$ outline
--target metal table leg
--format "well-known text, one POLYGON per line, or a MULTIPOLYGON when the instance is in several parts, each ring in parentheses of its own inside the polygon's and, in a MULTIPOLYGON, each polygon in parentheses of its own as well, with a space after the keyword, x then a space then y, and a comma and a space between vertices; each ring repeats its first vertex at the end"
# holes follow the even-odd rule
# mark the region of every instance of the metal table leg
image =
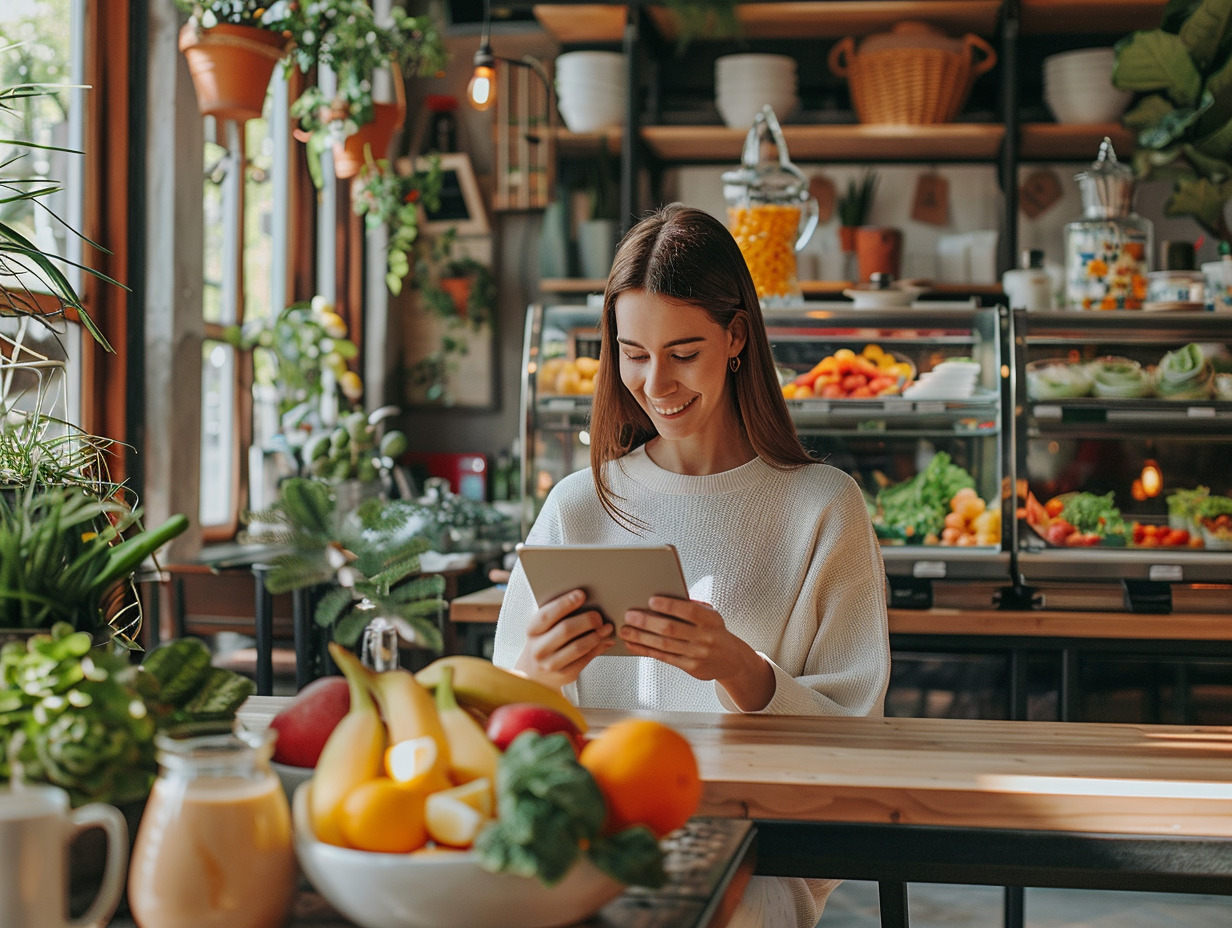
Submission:
POLYGON ((255 580, 255 601, 256 683, 258 695, 273 695, 273 598, 266 587, 264 577, 270 565, 254 564, 252 570, 255 580))
POLYGON ((882 928, 909 928, 907 883, 880 881, 878 887, 881 921, 882 928))

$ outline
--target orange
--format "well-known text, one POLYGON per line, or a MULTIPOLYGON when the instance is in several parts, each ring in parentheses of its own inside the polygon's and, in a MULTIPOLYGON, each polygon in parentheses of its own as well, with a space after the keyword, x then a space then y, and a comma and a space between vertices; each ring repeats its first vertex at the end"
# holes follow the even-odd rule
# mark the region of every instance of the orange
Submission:
POLYGON ((613 833, 635 824, 644 824, 659 838, 684 824, 697 808, 701 797, 702 785, 695 756, 687 740, 677 731, 657 721, 631 718, 617 722, 587 742, 580 755, 580 763, 589 770, 603 793, 608 809, 605 832, 613 833))
POLYGON ((425 824, 425 792, 406 788, 385 777, 379 777, 363 783, 347 794, 340 809, 339 824, 344 838, 354 848, 367 851, 390 853, 406 853, 422 847, 427 841, 427 832, 425 824))

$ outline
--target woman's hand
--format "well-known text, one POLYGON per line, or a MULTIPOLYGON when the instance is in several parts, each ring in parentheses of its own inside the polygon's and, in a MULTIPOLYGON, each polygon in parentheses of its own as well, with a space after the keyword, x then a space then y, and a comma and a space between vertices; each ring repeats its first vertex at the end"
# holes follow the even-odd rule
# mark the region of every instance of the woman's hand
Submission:
POLYGON ((607 651, 615 644, 612 625, 605 622, 596 610, 576 612, 586 601, 583 590, 573 590, 543 605, 532 615, 527 631, 527 641, 515 665, 516 670, 549 686, 561 687, 576 680, 581 671, 591 660, 607 651))
POLYGON ((698 601, 656 596, 649 600, 650 610, 628 610, 620 634, 630 652, 636 655, 652 657, 679 668, 699 680, 715 680, 743 711, 758 711, 768 704, 775 691, 774 672, 770 665, 745 642, 728 631, 721 615, 708 604, 698 601))

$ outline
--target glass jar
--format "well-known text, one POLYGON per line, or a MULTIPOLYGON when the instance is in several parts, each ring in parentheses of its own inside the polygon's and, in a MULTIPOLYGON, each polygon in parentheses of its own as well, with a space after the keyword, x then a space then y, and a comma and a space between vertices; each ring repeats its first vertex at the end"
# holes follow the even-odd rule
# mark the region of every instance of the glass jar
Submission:
POLYGON ((802 299, 797 274, 796 254, 808 241, 818 222, 818 204, 809 194, 807 178, 790 160, 778 121, 771 107, 764 105, 746 136, 740 168, 722 174, 729 227, 749 268, 761 305, 788 305, 802 299))
POLYGON ((297 874, 288 803, 280 782, 269 766, 275 732, 257 734, 246 732, 179 738, 159 736, 157 743, 160 768, 139 827, 129 869, 128 894, 130 908, 139 928, 278 928, 285 922, 291 905, 297 874))
POLYGON ((1118 162, 1110 138, 1104 138, 1097 161, 1076 176, 1082 194, 1084 218, 1068 223, 1065 232, 1065 308, 1087 310, 1141 309, 1147 297, 1149 261, 1152 246, 1153 224, 1132 211, 1134 181, 1132 168, 1118 162))

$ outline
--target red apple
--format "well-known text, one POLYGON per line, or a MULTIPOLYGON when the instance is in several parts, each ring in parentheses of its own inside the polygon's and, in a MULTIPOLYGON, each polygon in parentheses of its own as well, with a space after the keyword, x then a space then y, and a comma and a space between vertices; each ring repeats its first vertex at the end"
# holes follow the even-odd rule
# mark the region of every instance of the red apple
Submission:
POLYGON ((576 751, 580 751, 584 742, 583 734, 572 720, 558 711, 533 703, 511 703, 497 707, 489 716, 486 727, 486 732, 490 740, 503 752, 517 736, 528 729, 544 735, 561 732, 568 736, 576 751))
POLYGON ((278 732, 272 761, 296 767, 315 767, 324 744, 342 717, 348 713, 350 704, 349 685, 344 677, 335 675, 314 680, 301 689, 290 704, 271 720, 270 728, 278 732))

